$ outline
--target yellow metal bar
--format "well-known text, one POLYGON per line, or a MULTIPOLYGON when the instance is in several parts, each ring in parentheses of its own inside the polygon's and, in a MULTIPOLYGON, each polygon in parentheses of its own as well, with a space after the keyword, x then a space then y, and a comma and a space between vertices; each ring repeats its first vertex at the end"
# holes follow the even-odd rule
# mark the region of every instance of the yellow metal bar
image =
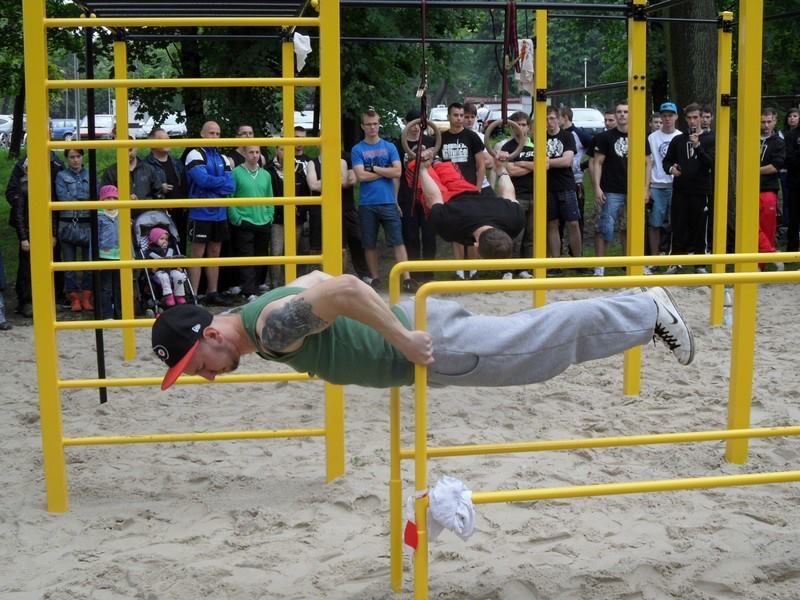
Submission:
MULTIPOLYGON (((732 61, 732 47, 733 37, 732 28, 733 12, 725 11, 720 14, 721 22, 718 29, 717 79, 715 123, 715 136, 716 146, 714 176, 713 243, 712 253, 721 254, 726 251, 728 208, 729 174, 730 121, 731 115, 730 103, 722 101, 723 95, 731 95, 732 61)), ((710 325, 719 326, 723 321, 724 285, 716 285, 711 287, 710 325)), ((725 269, 724 265, 714 264, 711 271, 715 273, 722 273, 725 269)))
POLYGON ((320 26, 320 19, 315 17, 148 17, 129 17, 121 18, 95 17, 89 18, 54 18, 46 19, 44 23, 47 28, 72 28, 95 27, 121 28, 130 27, 220 27, 282 27, 286 26, 315 27, 320 26))
POLYGON ((344 386, 331 384, 326 382, 325 387, 325 403, 326 407, 325 416, 326 452, 326 480, 329 482, 345 474, 345 409, 344 386))
MULTIPOLYGON (((427 524, 427 511, 429 503, 427 492, 428 481, 427 476, 427 367, 416 364, 415 369, 415 490, 416 494, 415 507, 415 518, 417 529, 417 546, 414 556, 414 600, 428 600, 428 570, 429 562, 427 524)), ((415 312, 415 325, 418 330, 427 330, 427 296, 423 287, 416 293, 415 312)))
MULTIPOLYGON (((182 376, 175 384, 204 384, 213 385, 229 383, 268 383, 290 381, 306 381, 314 378, 305 373, 289 372, 291 373, 270 373, 236 374, 219 376, 213 381, 206 380, 199 376, 182 376)), ((152 377, 89 379, 79 379, 59 380, 57 384, 60 389, 73 389, 107 387, 130 387, 157 386, 161 384, 163 376, 152 377)))
POLYGON ((668 480, 662 480, 563 487, 523 490, 516 490, 492 492, 473 492, 472 499, 474 504, 530 501, 560 498, 589 497, 611 495, 658 492, 752 485, 759 485, 775 483, 786 483, 800 481, 800 471, 779 472, 705 477, 668 480))
MULTIPOLYGON (((648 445, 715 441, 737 439, 800 436, 800 426, 786 426, 784 427, 752 428, 736 430, 722 430, 619 436, 600 438, 587 438, 494 444, 461 445, 442 447, 428 447, 428 458, 436 458, 529 452, 555 451, 648 445)), ((400 452, 401 459, 408 460, 414 457, 414 448, 403 448, 400 452)))
MULTIPOLYGON (((320 93, 322 110, 320 115, 322 136, 321 152, 322 188, 322 271, 333 274, 342 274, 342 234, 340 154, 341 144, 340 126, 338 120, 341 113, 340 82, 339 0, 328 0, 320 4, 320 93)), ((326 400, 327 460, 327 480, 331 481, 345 473, 345 430, 344 387, 327 383, 325 387, 326 400)))
MULTIPOLYGON (((534 148, 534 190, 532 215, 533 221, 533 255, 537 258, 545 258, 547 254, 547 211, 546 144, 547 140, 546 125, 547 104, 545 96, 534 93, 534 115, 533 126, 534 148)), ((546 89, 548 80, 547 63, 548 44, 547 33, 547 10, 535 10, 534 62, 534 91, 546 89)), ((538 290, 533 293, 533 306, 542 307, 547 302, 546 291, 538 290)), ((533 275, 537 278, 546 278, 546 268, 536 268, 533 275)))
POLYGON ((46 85, 48 89, 54 90, 58 89, 115 88, 176 88, 265 87, 296 86, 315 87, 320 85, 321 79, 317 77, 290 77, 286 78, 281 77, 189 78, 158 79, 154 78, 136 79, 122 79, 118 77, 114 79, 97 79, 47 80, 46 85))
MULTIPOLYGON (((282 102, 283 120, 283 136, 294 135, 294 118, 295 94, 294 87, 286 84, 283 88, 282 102)), ((284 210, 284 255, 288 257, 296 255, 296 211, 284 210)), ((295 194, 295 150, 293 145, 283 145, 284 159, 283 171, 284 179, 284 193, 290 192, 295 194)), ((285 79, 293 78, 294 72, 294 49, 292 41, 286 41, 281 44, 282 60, 282 74, 285 79)), ((297 277, 296 265, 287 263, 285 267, 285 282, 291 281, 297 277)), ((288 143, 284 139, 284 144, 288 143)))
MULTIPOLYGON (((47 497, 47 510, 51 512, 65 512, 69 507, 65 461, 62 444, 63 430, 59 391, 55 381, 58 371, 58 357, 55 331, 52 325, 56 318, 54 301, 54 285, 50 267, 52 263, 52 230, 50 213, 42 208, 40 202, 31 202, 30 221, 32 288, 34 304, 34 330, 43 453, 43 463, 47 497)), ((48 132, 48 95, 44 84, 48 71, 46 31, 44 27, 45 11, 45 0, 32 0, 23 3, 23 17, 26 99, 28 122, 28 137, 27 144, 29 197, 42 201, 51 197, 51 173, 47 146, 48 132)))
MULTIPOLYGON (((627 210, 627 238, 626 243, 627 255, 640 256, 644 255, 644 243, 645 229, 644 220, 645 158, 647 87, 646 83, 647 75, 647 21, 636 19, 637 9, 645 6, 647 0, 634 0, 628 21, 628 105, 629 109, 628 128, 627 210)), ((640 395, 641 376, 641 347, 636 347, 625 352, 623 362, 623 394, 630 396, 640 395)), ((627 270, 629 275, 637 276, 643 273, 642 265, 631 264, 627 270)))
POLYGON ((400 432, 401 421, 400 398, 400 388, 395 387, 390 390, 390 487, 389 491, 390 511, 390 572, 391 587, 394 592, 400 592, 402 588, 403 560, 403 537, 402 532, 403 524, 401 459, 400 450, 401 445, 400 432))
MULTIPOLYGON (((133 272, 131 268, 119 269, 121 310, 122 319, 134 319, 133 298, 133 272)), ((119 230, 120 258, 124 260, 132 260, 132 246, 131 211, 129 207, 119 208, 118 226, 119 230)), ((119 198, 129 199, 131 195, 131 184, 128 163, 128 148, 118 146, 116 150, 117 166, 117 185, 119 198)), ((122 86, 115 89, 116 107, 117 138, 125 141, 129 137, 128 116, 128 90, 122 86)), ((128 73, 127 58, 127 46, 125 40, 116 40, 113 45, 115 76, 121 79, 126 78, 128 73)), ((123 357, 127 362, 136 358, 136 343, 134 330, 125 328, 123 332, 123 357)))
MULTIPOLYGON (((120 268, 149 268, 175 266, 241 265, 263 265, 282 264, 281 257, 257 256, 259 257, 232 257, 195 259, 191 258, 167 259, 160 260, 156 259, 144 259, 140 260, 128 259, 116 261, 110 265, 110 261, 83 261, 61 262, 52 265, 52 271, 113 270, 120 268)), ((321 260, 321 255, 303 255, 289 258, 289 262, 300 264, 318 264, 321 260)))
POLYGON ((322 200, 318 197, 297 197, 291 196, 284 198, 260 198, 256 197, 240 198, 201 198, 179 199, 148 199, 147 204, 143 205, 142 200, 108 200, 99 205, 93 200, 79 200, 59 202, 54 202, 47 205, 51 211, 56 212, 67 210, 97 210, 101 208, 131 208, 146 209, 209 206, 213 203, 223 206, 251 206, 274 205, 320 205, 322 200))
MULTIPOLYGON (((760 113, 762 73, 763 21, 763 0, 751 0, 740 3, 738 51, 737 146, 736 233, 736 252, 754 252, 757 248, 759 215, 760 113)), ((734 317, 730 374, 728 427, 734 429, 749 427, 751 402, 756 321, 757 286, 752 284, 734 286, 734 317)), ((747 461, 748 440, 736 440, 727 443, 726 459, 730 462, 741 464, 747 461)), ((755 271, 757 266, 754 262, 736 265, 737 273, 755 271)))
POLYGON ((320 437, 325 435, 325 429, 319 428, 311 428, 307 429, 263 430, 220 432, 149 434, 120 436, 103 436, 64 438, 64 446, 120 445, 125 444, 134 444, 213 441, 225 441, 249 439, 265 439, 307 437, 320 437))
MULTIPOLYGON (((169 138, 171 139, 103 140, 84 140, 67 142, 58 140, 48 141, 47 146, 51 149, 70 149, 132 147, 140 148, 163 147, 168 148, 234 146, 241 143, 241 138, 169 138)), ((289 144, 303 146, 313 146, 321 143, 322 138, 316 137, 297 138, 293 137, 277 137, 262 138, 254 137, 247 140, 254 145, 275 147, 289 144)))

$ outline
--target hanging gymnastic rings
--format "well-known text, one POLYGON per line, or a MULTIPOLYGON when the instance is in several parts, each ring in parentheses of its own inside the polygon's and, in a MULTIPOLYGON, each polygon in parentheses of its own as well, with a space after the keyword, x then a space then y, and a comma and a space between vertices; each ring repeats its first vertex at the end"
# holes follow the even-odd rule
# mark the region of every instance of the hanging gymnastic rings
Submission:
MULTIPOLYGON (((408 144, 408 133, 412 126, 420 123, 421 119, 417 118, 409 122, 403 130, 401 134, 401 144, 404 151, 407 155, 416 158, 416 152, 412 150, 408 144)), ((429 122, 427 123, 426 133, 432 131, 435 141, 432 149, 432 155, 435 156, 441 147, 441 132, 436 126, 429 122)))
MULTIPOLYGON (((515 122, 509 119, 506 123, 511 126, 515 133, 514 139, 517 141, 517 146, 514 151, 509 154, 507 160, 512 160, 517 157, 525 145, 523 133, 520 126, 515 122)), ((487 151, 492 157, 496 159, 496 154, 490 144, 491 134, 498 125, 502 123, 502 119, 497 119, 489 124, 489 125, 484 132, 485 147, 487 151)))

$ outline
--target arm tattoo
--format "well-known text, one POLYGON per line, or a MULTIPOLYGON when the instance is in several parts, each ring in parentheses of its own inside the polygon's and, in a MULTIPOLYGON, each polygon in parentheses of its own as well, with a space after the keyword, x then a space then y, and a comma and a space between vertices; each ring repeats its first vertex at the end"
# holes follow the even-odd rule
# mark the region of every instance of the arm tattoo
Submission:
POLYGON ((304 337, 325 327, 329 324, 314 313, 311 304, 301 298, 296 298, 268 315, 261 332, 261 342, 264 347, 279 352, 283 352, 293 344, 304 337))

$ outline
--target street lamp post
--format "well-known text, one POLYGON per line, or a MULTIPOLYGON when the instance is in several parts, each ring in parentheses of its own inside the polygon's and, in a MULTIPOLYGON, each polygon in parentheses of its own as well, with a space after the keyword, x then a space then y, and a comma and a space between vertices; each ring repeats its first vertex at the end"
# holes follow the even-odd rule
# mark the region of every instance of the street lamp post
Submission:
MULTIPOLYGON (((587 78, 588 70, 587 72, 588 57, 583 57, 584 67, 584 88, 588 87, 588 76, 587 78)), ((588 107, 588 98, 586 93, 584 93, 584 108, 588 107)))

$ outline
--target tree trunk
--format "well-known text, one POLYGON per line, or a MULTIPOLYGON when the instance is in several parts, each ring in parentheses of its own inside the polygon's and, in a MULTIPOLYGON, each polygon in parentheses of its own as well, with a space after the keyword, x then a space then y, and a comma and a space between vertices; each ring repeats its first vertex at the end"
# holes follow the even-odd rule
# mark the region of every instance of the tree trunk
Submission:
MULTIPOLYGON (((671 98, 682 107, 692 102, 714 105, 716 83, 717 29, 714 25, 676 22, 668 22, 665 31, 667 38, 668 57, 667 64, 671 98)), ((693 0, 671 8, 668 17, 681 18, 695 18, 712 19, 718 17, 714 0, 693 0)))
POLYGON ((19 157, 23 134, 25 99, 24 70, 24 62, 19 69, 21 69, 20 88, 19 93, 14 97, 13 120, 13 127, 9 147, 9 157, 15 159, 19 157))
MULTIPOLYGON (((187 118, 187 137, 198 137, 205 118, 202 92, 202 88, 189 87, 181 89, 187 118)), ((180 54, 183 77, 190 78, 202 78, 200 49, 198 40, 182 40, 180 54)), ((193 33, 198 33, 199 29, 194 28, 193 33)))

